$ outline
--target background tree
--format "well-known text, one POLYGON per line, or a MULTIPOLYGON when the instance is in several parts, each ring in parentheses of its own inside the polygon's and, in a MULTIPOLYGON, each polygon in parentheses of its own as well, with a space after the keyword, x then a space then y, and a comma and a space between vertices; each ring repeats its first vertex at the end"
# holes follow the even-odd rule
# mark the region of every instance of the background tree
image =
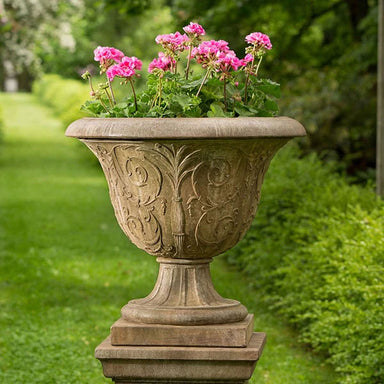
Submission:
POLYGON ((207 38, 219 38, 227 40, 240 57, 244 55, 245 43, 242 38, 250 32, 261 31, 271 36, 273 49, 263 62, 262 77, 268 76, 282 84, 281 113, 292 116, 303 122, 309 132, 309 138, 302 146, 307 150, 316 150, 325 159, 341 160, 345 170, 361 179, 374 176, 375 156, 377 37, 377 0, 281 0, 277 1, 263 0, 129 0, 0 0, 1 25, 0 46, 0 56, 12 60, 20 77, 30 78, 41 72, 58 73, 66 77, 78 78, 86 63, 93 62, 93 49, 99 45, 112 45, 147 62, 157 55, 158 50, 153 40, 157 34, 173 32, 192 21, 200 22, 208 32, 207 38))
POLYGON ((197 0, 170 0, 169 4, 180 27, 188 20, 196 20, 209 27, 209 31, 216 37, 226 38, 240 55, 246 45, 239 43, 239 36, 244 36, 251 31, 262 31, 270 35, 274 46, 273 52, 268 56, 263 70, 282 84, 282 113, 290 115, 301 120, 309 131, 309 140, 306 145, 307 149, 315 149, 325 158, 342 159, 348 172, 362 178, 372 175, 375 164, 375 129, 377 45, 377 0, 299 0, 295 1, 283 0, 276 2, 265 0, 254 1, 250 0, 208 0, 204 2, 197 0))
POLYGON ((37 52, 49 45, 50 42, 53 38, 59 40, 62 46, 70 50, 73 48, 73 40, 71 39, 69 18, 71 14, 81 11, 82 7, 82 1, 78 0, 0 0, 0 62, 2 78, 0 83, 3 84, 4 78, 7 75, 4 70, 4 61, 10 63, 17 75, 22 89, 30 89, 30 81, 34 74, 38 71, 42 64, 37 52))

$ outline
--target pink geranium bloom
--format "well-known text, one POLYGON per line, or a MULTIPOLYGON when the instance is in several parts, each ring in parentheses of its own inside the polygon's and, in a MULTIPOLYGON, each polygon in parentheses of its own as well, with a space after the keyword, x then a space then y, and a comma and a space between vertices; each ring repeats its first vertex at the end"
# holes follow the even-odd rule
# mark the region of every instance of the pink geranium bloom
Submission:
POLYGON ((203 27, 200 25, 196 23, 190 22, 191 23, 187 26, 183 27, 183 29, 186 33, 191 35, 200 36, 205 35, 205 31, 203 27))
POLYGON ((252 62, 254 58, 252 54, 246 54, 246 55, 242 60, 242 65, 246 65, 251 62, 252 62))
POLYGON ((222 53, 220 55, 218 59, 217 59, 215 63, 216 69, 214 69, 218 72, 228 73, 231 69, 235 71, 240 67, 244 65, 242 60, 238 59, 234 51, 230 50, 228 52, 222 53))
POLYGON ((163 71, 169 71, 176 62, 173 58, 167 56, 162 52, 158 53, 158 58, 153 59, 153 60, 149 65, 148 72, 151 73, 156 69, 159 69, 163 71))
POLYGON ((228 46, 228 42, 221 40, 218 41, 214 40, 204 41, 197 47, 192 50, 192 58, 196 58, 197 62, 203 65, 203 67, 212 66, 217 59, 224 54, 228 53, 230 50, 228 46))
POLYGON ((136 70, 141 70, 142 66, 142 61, 134 57, 123 57, 119 63, 113 65, 107 69, 106 73, 109 80, 112 81, 116 77, 124 78, 129 79, 136 74, 136 70))
POLYGON ((260 32, 254 32, 248 35, 247 35, 245 39, 247 43, 258 46, 258 47, 267 49, 268 50, 272 49, 272 45, 270 41, 269 36, 264 34, 260 32))
POLYGON ((136 57, 132 56, 133 57, 123 57, 121 62, 127 66, 129 66, 135 70, 141 70, 142 68, 142 61, 140 60, 136 57))
POLYGON ((124 55, 121 51, 113 47, 104 47, 98 46, 94 51, 94 59, 95 61, 99 61, 101 66, 110 65, 114 60, 116 63, 120 62, 124 55))
POLYGON ((184 51, 186 48, 186 43, 189 39, 187 35, 183 34, 183 36, 180 32, 176 32, 173 34, 168 34, 158 35, 155 39, 155 40, 157 44, 161 44, 164 48, 169 50, 173 52, 180 51, 184 51))

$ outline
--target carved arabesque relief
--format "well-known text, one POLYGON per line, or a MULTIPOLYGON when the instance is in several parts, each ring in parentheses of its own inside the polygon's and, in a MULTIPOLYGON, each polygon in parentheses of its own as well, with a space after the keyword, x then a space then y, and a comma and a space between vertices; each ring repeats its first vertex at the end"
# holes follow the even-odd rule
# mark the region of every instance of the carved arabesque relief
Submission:
POLYGON ((249 228, 259 201, 262 182, 272 156, 283 143, 278 139, 253 139, 249 140, 192 140, 131 142, 83 140, 99 159, 107 179, 112 203, 120 226, 133 243, 150 254, 157 256, 177 258, 202 258, 211 257, 223 252, 236 244, 249 228))

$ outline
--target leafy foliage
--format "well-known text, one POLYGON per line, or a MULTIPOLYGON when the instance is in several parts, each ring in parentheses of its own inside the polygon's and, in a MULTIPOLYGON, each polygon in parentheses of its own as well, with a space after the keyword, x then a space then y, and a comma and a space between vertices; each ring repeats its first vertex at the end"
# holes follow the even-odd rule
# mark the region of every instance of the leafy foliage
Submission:
MULTIPOLYGON (((65 49, 66 53, 73 53, 75 44, 74 39, 70 32, 71 28, 70 17, 82 12, 82 2, 75 0, 66 1, 62 0, 3 0, 0 5, 0 66, 3 66, 5 62, 9 62, 13 71, 21 77, 31 77, 39 72, 42 68, 41 58, 38 53, 42 51, 46 52, 52 41, 60 45, 65 49)), ((2 68, 0 72, 3 76, 7 76, 6 68, 2 68)), ((50 60, 48 54, 44 59, 50 60)))
POLYGON ((85 102, 89 94, 88 87, 79 81, 68 79, 64 79, 57 75, 50 74, 44 76, 33 84, 33 92, 36 97, 55 111, 57 117, 66 125, 70 124, 73 121, 84 116, 84 113, 80 111, 79 105, 85 102))
POLYGON ((1 144, 3 137, 3 111, 0 105, 0 144, 1 144))
POLYGON ((315 150, 324 159, 343 161, 347 172, 357 177, 360 181, 369 176, 369 170, 375 167, 375 137, 377 54, 377 18, 378 12, 376 0, 319 0, 315 1, 297 0, 262 1, 244 0, 240 2, 236 0, 211 0, 203 2, 199 0, 170 0, 171 8, 176 21, 181 25, 187 20, 193 19, 210 26, 213 36, 219 35, 228 40, 238 54, 244 50, 244 44, 234 38, 233 30, 241 34, 252 28, 266 31, 274 42, 273 52, 265 59, 265 70, 278 78, 282 85, 283 96, 280 102, 281 114, 291 116, 302 122, 309 132, 309 139, 304 148, 307 152, 315 150))
POLYGON ((82 109, 96 116, 105 117, 226 117, 249 116, 272 116, 277 113, 278 107, 275 100, 280 94, 280 88, 279 84, 267 79, 253 79, 248 89, 249 99, 248 104, 244 105, 241 101, 244 97, 244 84, 235 85, 236 77, 232 78, 230 83, 226 84, 226 99, 223 92, 224 83, 215 77, 209 79, 201 90, 200 95, 196 96, 204 77, 194 78, 187 80, 179 74, 166 72, 162 78, 152 74, 148 75, 147 88, 137 96, 137 111, 133 96, 127 98, 110 109, 107 105, 107 100, 102 101, 96 100, 88 101, 83 105, 82 109), (159 96, 159 87, 161 87, 161 96, 159 96))
POLYGON ((252 276, 255 285, 263 294, 264 300, 275 310, 290 320, 301 331, 301 340, 329 356, 329 360, 340 373, 339 383, 376 384, 383 382, 384 373, 381 363, 384 357, 383 327, 384 319, 382 309, 384 294, 384 246, 382 234, 384 230, 384 207, 382 201, 377 200, 370 187, 350 186, 335 173, 332 165, 324 166, 314 154, 300 160, 298 150, 291 146, 282 151, 272 163, 264 184, 259 212, 248 234, 237 247, 228 253, 228 259, 252 276))
POLYGON ((324 228, 316 237, 315 242, 299 249, 295 252, 287 255, 283 265, 276 270, 276 278, 280 280, 279 292, 282 296, 276 303, 278 308, 302 330, 302 340, 313 345, 316 349, 330 354, 329 360, 342 375, 341 383, 366 384, 381 383, 384 377, 384 369, 382 364, 384 357, 384 313, 382 309, 384 302, 384 240, 382 235, 384 227, 384 210, 382 206, 368 212, 358 207, 350 207, 347 212, 333 211, 325 218, 318 219, 324 228))

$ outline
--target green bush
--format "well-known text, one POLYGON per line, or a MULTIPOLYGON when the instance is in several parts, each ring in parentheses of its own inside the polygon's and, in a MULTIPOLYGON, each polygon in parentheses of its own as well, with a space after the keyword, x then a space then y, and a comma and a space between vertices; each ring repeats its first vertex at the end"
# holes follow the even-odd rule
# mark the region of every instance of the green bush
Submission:
MULTIPOLYGON (((85 102, 90 99, 90 88, 88 82, 83 80, 76 80, 64 78, 55 74, 48 74, 34 82, 32 89, 34 94, 40 101, 54 110, 58 119, 62 121, 66 126, 77 119, 91 115, 85 111, 80 109, 85 102)), ((114 91, 117 98, 123 98, 131 93, 129 86, 116 83, 114 86, 114 91)), ((94 78, 94 84, 104 81, 101 76, 94 78)))
POLYGON ((87 116, 84 112, 80 110, 81 105, 89 98, 89 89, 88 84, 76 80, 66 79, 54 74, 45 75, 33 84, 33 92, 39 100, 53 109, 57 115, 56 116, 66 125, 70 124, 72 121, 87 116))
POLYGON ((3 124, 4 126, 3 117, 3 112, 1 106, 0 107, 0 144, 3 140, 3 124))
POLYGON ((246 238, 227 255, 229 261, 251 274, 260 293, 272 308, 290 320, 301 331, 301 340, 312 345, 315 349, 327 353, 330 361, 340 373, 340 383, 351 384, 378 384, 384 382, 384 315, 382 310, 384 302, 384 208, 382 202, 377 200, 370 187, 351 186, 332 170, 332 165, 323 165, 315 154, 300 160, 297 150, 291 146, 283 150, 272 163, 264 184, 259 212, 246 238))

